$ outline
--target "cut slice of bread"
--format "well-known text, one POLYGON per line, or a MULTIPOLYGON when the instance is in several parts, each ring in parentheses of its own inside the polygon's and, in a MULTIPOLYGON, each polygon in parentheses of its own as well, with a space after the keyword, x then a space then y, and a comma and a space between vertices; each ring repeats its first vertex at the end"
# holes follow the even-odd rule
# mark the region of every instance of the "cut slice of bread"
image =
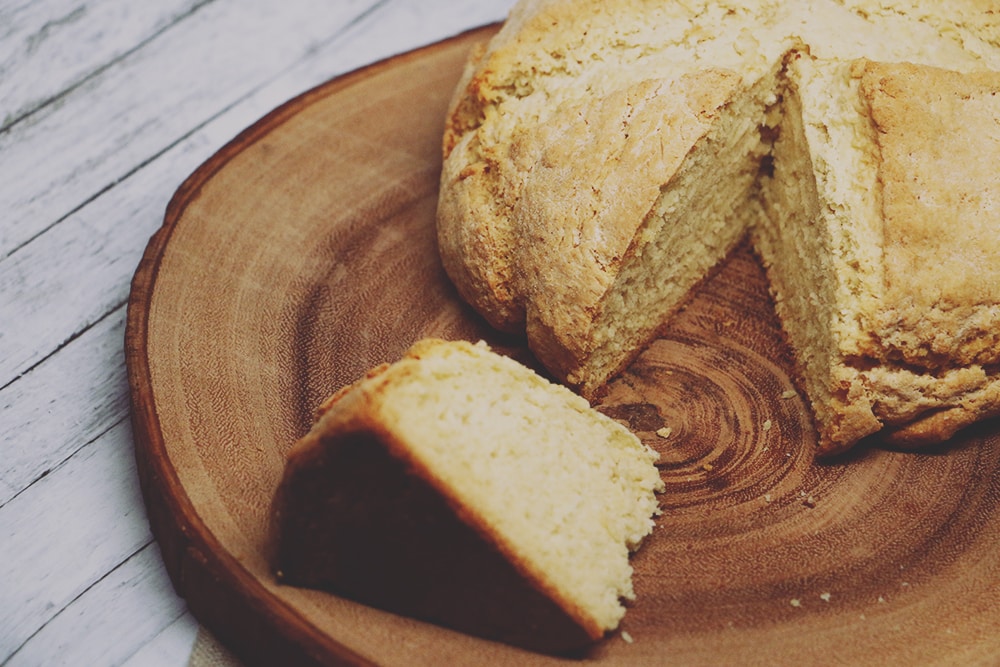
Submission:
POLYGON ((621 425, 590 408, 585 400, 481 344, 424 340, 412 347, 400 362, 381 367, 324 402, 315 426, 292 450, 274 503, 275 567, 281 582, 322 588, 371 605, 488 638, 546 652, 564 652, 583 647, 616 628, 625 611, 622 601, 634 598, 629 555, 651 531, 662 481, 654 464, 656 455, 621 425))
POLYGON ((761 178, 761 200, 767 215, 763 222, 753 227, 754 246, 764 262, 783 328, 796 354, 804 389, 812 404, 822 451, 837 451, 882 428, 858 370, 849 360, 859 359, 871 335, 864 316, 878 308, 883 242, 877 198, 877 167, 879 159, 874 129, 859 93, 859 80, 851 61, 817 59, 796 51, 787 58, 783 112, 772 153, 773 172, 761 178))

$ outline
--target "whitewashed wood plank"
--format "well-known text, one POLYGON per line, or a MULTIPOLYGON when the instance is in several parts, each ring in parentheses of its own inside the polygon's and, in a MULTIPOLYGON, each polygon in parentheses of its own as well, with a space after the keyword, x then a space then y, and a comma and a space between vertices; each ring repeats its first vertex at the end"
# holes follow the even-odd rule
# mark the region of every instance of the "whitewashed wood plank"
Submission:
POLYGON ((0 508, 37 479, 60 464, 81 447, 94 440, 128 415, 128 392, 123 350, 125 307, 120 307, 19 380, 0 390, 0 508))
POLYGON ((182 615, 168 626, 155 637, 143 645, 136 653, 129 657, 122 663, 122 667, 180 667, 187 664, 199 629, 198 623, 190 613, 186 611, 182 615))
MULTIPOLYGON (((32 667, 43 665, 74 667, 79 666, 112 666, 124 664, 187 614, 184 601, 172 591, 157 546, 151 543, 103 577, 58 613, 17 649, 6 663, 6 667, 32 667)), ((159 646, 172 652, 173 658, 181 658, 173 665, 183 665, 187 655, 177 655, 183 648, 184 637, 168 636, 169 644, 159 646)), ((191 622, 185 618, 180 632, 189 632, 191 622)), ((156 653, 152 647, 145 655, 151 657, 156 653)))
POLYGON ((26 0, 0 4, 0 131, 45 104, 151 38, 204 3, 206 0, 159 0, 154 3, 137 3, 132 0, 26 0))
MULTIPOLYGON (((121 187, 96 201, 71 219, 0 263, 0 291, 5 297, 0 303, 0 386, 6 385, 112 310, 121 307, 127 298, 128 280, 138 262, 146 238, 156 229, 169 195, 169 187, 176 179, 161 183, 154 177, 162 172, 150 171, 142 178, 133 179, 130 188, 121 187)), ((196 158, 183 163, 193 168, 198 162, 196 158)))
POLYGON ((324 4, 313 0, 217 0, 166 29, 138 49, 63 96, 58 103, 47 106, 0 134, 0 210, 9 212, 0 230, 0 258, 5 256, 101 192, 114 185, 196 128, 314 51, 370 7, 372 0, 353 0, 324 4))
POLYGON ((0 263, 0 292, 8 296, 0 302, 0 387, 12 381, 61 345, 127 299, 128 283, 148 238, 160 225, 167 200, 182 180, 223 143, 278 104, 342 71, 417 45, 418 34, 428 43, 493 19, 498 8, 462 14, 462 21, 444 21, 446 1, 436 0, 427 11, 402 20, 390 11, 383 18, 375 14, 262 88, 101 196, 0 263))
MULTIPOLYGON (((402 53, 446 38, 476 27, 503 20, 513 5, 515 0, 426 0, 420 3, 413 0, 390 0, 367 14, 337 37, 337 41, 351 44, 350 48, 341 49, 335 69, 326 70, 326 78, 348 71, 395 54, 402 53)), ((326 58, 317 58, 307 63, 317 67, 325 66, 326 58)))
POLYGON ((106 574, 152 541, 139 490, 130 428, 123 422, 77 453, 66 462, 0 508, 0 597, 0 664, 57 614, 106 574))

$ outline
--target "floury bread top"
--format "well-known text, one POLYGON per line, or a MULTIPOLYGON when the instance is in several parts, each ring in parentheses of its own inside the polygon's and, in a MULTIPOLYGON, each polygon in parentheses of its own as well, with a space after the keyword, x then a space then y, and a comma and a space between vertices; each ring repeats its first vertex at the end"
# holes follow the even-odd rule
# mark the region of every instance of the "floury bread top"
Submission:
POLYGON ((704 276, 749 232, 765 263, 817 422, 823 452, 841 451, 869 433, 892 430, 903 442, 934 440, 998 410, 1000 392, 994 374, 1000 301, 990 277, 1000 260, 988 238, 1000 225, 990 167, 1000 159, 996 70, 1000 72, 1000 9, 988 2, 631 2, 549 1, 519 3, 496 38, 471 56, 447 119, 438 228, 443 263, 463 297, 499 329, 525 332, 536 356, 561 380, 592 397, 646 345, 704 276), (804 59, 821 71, 905 63, 911 70, 888 70, 881 81, 847 77, 842 95, 794 77, 804 59), (807 272, 794 289, 776 265, 807 249, 807 272), (833 143, 840 122, 863 124, 861 142, 833 143), (810 181, 808 192, 786 198, 788 178, 810 181), (800 331, 803 316, 817 321, 825 333, 800 331), (798 211, 766 201, 769 195, 800 203, 798 211), (868 155, 867 169, 854 170, 859 152, 868 155), (940 174, 943 154, 950 155, 948 174, 940 174), (777 162, 799 163, 794 173, 777 162))

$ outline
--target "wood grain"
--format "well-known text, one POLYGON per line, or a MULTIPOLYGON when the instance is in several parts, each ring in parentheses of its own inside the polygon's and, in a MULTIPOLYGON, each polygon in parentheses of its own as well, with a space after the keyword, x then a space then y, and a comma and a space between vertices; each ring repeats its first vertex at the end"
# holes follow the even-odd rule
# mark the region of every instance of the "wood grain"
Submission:
MULTIPOLYGON (((301 96, 262 119, 200 168, 177 193, 134 278, 127 323, 127 354, 139 472, 147 507, 171 577, 196 616, 250 664, 372 661, 383 664, 559 664, 560 660, 482 641, 318 592, 276 585, 265 558, 267 510, 289 446, 307 429, 318 402, 377 363, 392 360, 421 335, 485 340, 506 353, 532 364, 520 340, 496 335, 457 298, 437 259, 433 228, 443 112, 469 46, 489 33, 480 31, 351 74, 301 96)), ((611 385, 597 407, 623 421, 663 454, 664 513, 654 534, 635 557, 637 600, 622 623, 633 642, 616 635, 597 645, 587 659, 602 664, 826 664, 989 663, 1000 652, 1000 475, 1000 439, 995 422, 970 431, 938 451, 910 454, 869 446, 847 458, 818 464, 811 457, 815 439, 804 403, 794 391, 791 360, 771 309, 762 273, 753 256, 742 247, 696 294, 666 333, 611 385)))
MULTIPOLYGON (((133 651, 153 641, 163 631, 161 618, 186 618, 184 601, 176 596, 154 595, 157 590, 169 590, 166 573, 158 566, 159 555, 157 545, 150 541, 80 595, 71 607, 46 624, 21 647, 12 660, 4 664, 10 667, 64 664, 108 665, 125 664, 133 660, 133 651), (107 645, 86 641, 87 637, 107 626, 120 628, 116 642, 107 645), (69 657, 66 645, 77 647, 69 657)), ((137 660, 134 664, 149 667, 155 663, 152 655, 137 660)))
POLYGON ((183 30, 161 30, 134 55, 105 64, 85 85, 65 92, 59 104, 39 108, 26 122, 14 123, 0 136, 0 150, 5 158, 0 164, 0 177, 7 187, 0 189, 0 207, 18 212, 0 227, 0 258, 13 251, 84 202, 117 182, 218 114, 222 113, 249 94, 285 73, 288 69, 350 25, 368 8, 362 3, 335 3, 323 12, 316 12, 312 0, 290 0, 280 6, 261 0, 215 0, 188 14, 183 30))
POLYGON ((0 42, 0 87, 5 92, 0 101, 0 130, 24 118, 129 53, 196 9, 205 0, 169 0, 143 11, 127 0, 69 3, 62 0, 45 0, 20 4, 6 3, 0 7, 0 24, 4 38, 0 42))
MULTIPOLYGON (((141 501, 134 457, 128 455, 133 442, 124 414, 118 424, 79 451, 57 470, 36 482, 5 504, 0 515, 0 533, 7 538, 0 541, 0 575, 6 580, 0 594, 0 656, 3 661, 32 654, 31 643, 38 649, 47 649, 43 637, 36 645, 33 640, 43 628, 106 576, 152 542, 149 526, 138 517, 123 516, 121 507, 138 507, 141 501), (54 544, 47 536, 53 523, 57 523, 60 530, 58 543, 54 544), (115 530, 83 530, 78 527, 87 525, 116 526, 115 530), (68 565, 67 554, 74 556, 68 565)), ((178 600, 166 598, 155 604, 178 605, 178 600)))

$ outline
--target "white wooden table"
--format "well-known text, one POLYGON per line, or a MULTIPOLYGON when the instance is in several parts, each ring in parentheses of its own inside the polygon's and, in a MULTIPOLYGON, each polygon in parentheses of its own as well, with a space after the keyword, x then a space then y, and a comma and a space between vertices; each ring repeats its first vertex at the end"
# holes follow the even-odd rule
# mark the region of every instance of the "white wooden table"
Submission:
POLYGON ((124 0, 0 0, 0 665, 186 665, 198 626, 168 580, 139 495, 129 420, 123 337, 129 282, 149 237, 159 228, 167 202, 186 176, 241 130, 289 98, 348 70, 505 17, 512 0, 159 0, 153 3, 124 0))

